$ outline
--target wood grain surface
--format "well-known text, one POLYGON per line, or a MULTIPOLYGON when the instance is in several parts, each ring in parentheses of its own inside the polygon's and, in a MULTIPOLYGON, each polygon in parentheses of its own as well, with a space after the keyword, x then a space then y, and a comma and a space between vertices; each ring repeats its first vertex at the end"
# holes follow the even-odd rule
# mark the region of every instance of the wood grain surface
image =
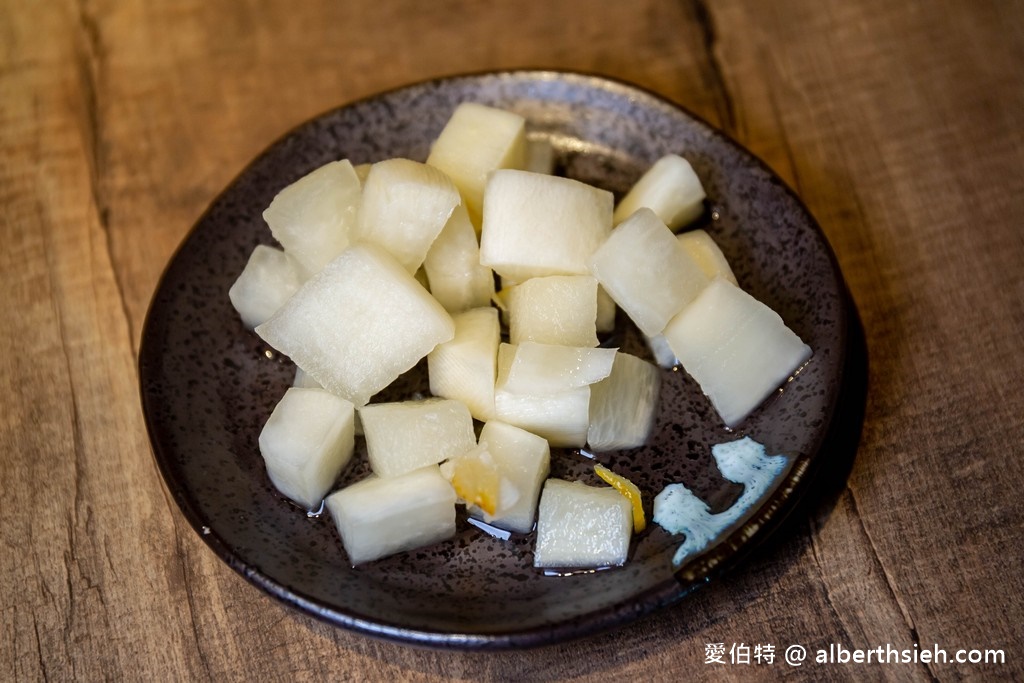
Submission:
POLYGON ((5 300, 0 350, 0 680, 772 680, 988 680, 1023 678, 1024 353, 1024 4, 1013 0, 908 2, 866 0, 406 1, 0 0, 0 284, 5 300), (767 161, 795 188, 821 223, 838 257, 864 321, 870 357, 869 389, 862 438, 849 476, 802 515, 775 546, 683 603, 613 633, 537 650, 482 655, 418 650, 353 635, 290 611, 259 592, 217 559, 187 524, 162 484, 146 435, 137 390, 136 357, 144 314, 164 264, 206 206, 249 160, 285 131, 324 110, 382 90, 439 75, 512 67, 566 68, 610 75, 649 88, 719 125, 767 161), (860 647, 1003 649, 1003 664, 804 664, 705 664, 705 644, 716 643, 860 647))

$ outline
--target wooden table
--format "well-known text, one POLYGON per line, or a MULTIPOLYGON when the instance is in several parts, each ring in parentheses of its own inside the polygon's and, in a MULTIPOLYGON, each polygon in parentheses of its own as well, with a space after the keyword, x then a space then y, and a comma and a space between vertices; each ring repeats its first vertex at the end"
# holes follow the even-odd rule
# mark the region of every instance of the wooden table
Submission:
POLYGON ((1010 0, 911 2, 868 0, 517 2, 286 1, 246 2, 107 0, 4 2, 0 6, 0 281, 7 305, 0 331, 0 378, 6 393, 0 415, 0 680, 179 680, 614 679, 618 680, 1018 678, 1024 676, 1022 565, 1024 254, 1024 4, 1010 0), (208 203, 258 152, 293 125, 346 101, 425 78, 467 71, 525 66, 585 70, 633 81, 679 103, 720 126, 767 161, 803 197, 829 237, 862 315, 870 354, 870 386, 861 442, 849 478, 803 515, 777 546, 681 604, 608 635, 531 651, 484 655, 422 651, 353 635, 288 610, 251 587, 207 549, 166 492, 150 451, 138 398, 136 360, 143 317, 163 266, 208 203), (815 649, 885 647, 1003 650, 1006 663, 785 664, 781 652, 792 643, 815 649), (707 664, 707 644, 777 646, 775 664, 707 664))

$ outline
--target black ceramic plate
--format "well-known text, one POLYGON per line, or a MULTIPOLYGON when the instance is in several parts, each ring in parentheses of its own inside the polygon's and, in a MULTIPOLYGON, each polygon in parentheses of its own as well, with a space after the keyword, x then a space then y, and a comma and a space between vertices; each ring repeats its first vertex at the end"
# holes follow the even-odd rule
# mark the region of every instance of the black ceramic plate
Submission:
MULTIPOLYGON (((188 520, 222 559, 253 583, 284 602, 333 623, 363 633, 415 644, 478 649, 518 647, 559 641, 621 624, 676 600, 738 559, 793 506, 818 458, 838 400, 846 345, 848 304, 842 279, 826 240, 803 205, 766 166, 729 139, 675 105, 635 87, 591 76, 544 71, 521 71, 441 79, 395 90, 333 110, 295 129, 264 152, 212 203, 169 264, 152 302, 143 335, 140 362, 142 400, 155 455, 168 486, 188 520), (802 373, 733 432, 727 431, 697 387, 682 371, 665 371, 657 428, 645 448, 597 455, 597 459, 632 479, 645 493, 648 516, 653 496, 669 483, 682 482, 717 510, 726 509, 742 489, 722 478, 711 456, 710 445, 748 435, 792 462, 765 502, 702 555, 680 568, 671 563, 680 541, 653 524, 636 538, 626 567, 564 576, 547 576, 532 567, 532 535, 501 542, 463 522, 454 541, 351 568, 328 516, 311 519, 276 493, 266 476, 256 441, 262 426, 293 377, 294 367, 242 327, 226 295, 255 245, 274 243, 260 215, 278 190, 327 161, 348 157, 355 164, 401 156, 421 161, 457 103, 469 100, 503 107, 526 116, 531 134, 550 137, 556 149, 558 172, 622 194, 662 154, 679 153, 689 159, 704 182, 710 201, 702 224, 718 241, 743 287, 776 310, 815 353, 802 373)), ((551 474, 597 484, 590 461, 574 451, 554 451, 551 474)), ((390 400, 426 391, 425 370, 418 366, 384 394, 390 400)), ((636 330, 621 318, 616 343, 636 354, 650 357, 636 330)), ((357 455, 341 484, 366 474, 365 456, 357 442, 357 455)))

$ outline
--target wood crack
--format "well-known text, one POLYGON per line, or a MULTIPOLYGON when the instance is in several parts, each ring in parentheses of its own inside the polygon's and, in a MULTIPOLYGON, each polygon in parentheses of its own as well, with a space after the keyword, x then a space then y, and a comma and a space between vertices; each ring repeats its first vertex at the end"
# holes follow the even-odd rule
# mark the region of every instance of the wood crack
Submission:
POLYGON ((88 0, 78 0, 78 22, 82 36, 78 57, 78 64, 84 101, 86 128, 84 132, 84 140, 88 153, 88 165, 91 195, 96 209, 98 224, 104 239, 104 248, 107 254, 120 307, 129 331, 129 347, 136 365, 138 360, 134 342, 135 337, 125 295, 125 288, 115 264, 113 236, 110 225, 111 210, 108 195, 103 185, 107 164, 107 151, 102 128, 102 110, 100 96, 102 80, 106 65, 106 56, 99 22, 90 9, 88 0))
MULTIPOLYGON (((70 422, 72 449, 70 464, 73 470, 73 488, 70 508, 66 517, 67 535, 67 549, 64 554, 65 580, 69 607, 63 633, 67 651, 72 651, 71 634, 74 628, 75 608, 75 594, 72 570, 72 565, 77 563, 75 555, 79 511, 83 504, 84 475, 82 465, 85 449, 82 433, 79 403, 75 387, 71 356, 69 352, 70 341, 64 328, 64 313, 61 303, 60 283, 54 274, 57 267, 52 257, 56 253, 48 223, 43 219, 43 238, 45 246, 47 278, 51 304, 54 308, 54 318, 57 328, 67 385, 67 394, 71 409, 70 422)), ((41 216, 45 215, 42 205, 37 208, 41 216)))
MULTIPOLYGON (((882 556, 871 538, 857 504, 857 497, 848 483, 844 493, 850 504, 850 511, 871 553, 871 560, 878 569, 886 590, 902 617, 910 638, 914 645, 921 647, 921 638, 910 614, 896 590, 896 583, 882 561, 882 556)), ((921 665, 932 680, 938 680, 932 668, 926 661, 922 661, 921 665)), ((827 586, 825 586, 826 601, 835 616, 839 617, 831 600, 827 586)), ((814 561, 820 569, 821 565, 817 553, 817 547, 812 538, 812 547, 814 551, 814 561)), ((848 635, 845 627, 841 624, 844 634, 848 635)), ((813 536, 817 536, 816 528, 813 536)))
POLYGON ((716 94, 716 107, 719 111, 719 117, 722 128, 735 136, 737 124, 735 104, 727 84, 723 67, 717 55, 718 36, 713 18, 705 0, 691 0, 694 17, 701 31, 703 46, 708 68, 707 76, 711 90, 716 94))
POLYGON ((33 617, 33 625, 35 638, 37 658, 39 669, 44 681, 48 682, 50 678, 44 657, 43 657, 38 621, 33 617))
POLYGON ((198 656, 208 679, 213 680, 214 676, 202 642, 199 625, 196 619, 196 611, 193 594, 189 583, 184 551, 181 538, 175 523, 175 530, 177 554, 189 612, 189 618, 198 656))
POLYGON ((171 517, 171 526, 175 541, 174 545, 176 549, 175 553, 181 575, 182 584, 188 610, 188 617, 195 643, 195 650, 197 654, 208 679, 212 680, 214 678, 208 657, 204 648, 199 625, 196 618, 196 608, 188 572, 188 566, 186 562, 182 536, 179 531, 177 522, 175 517, 177 506, 165 487, 161 487, 165 504, 171 517))
POLYGON ((73 543, 74 535, 72 522, 70 517, 67 522, 69 538, 68 550, 64 553, 64 568, 66 588, 68 599, 68 611, 63 630, 64 646, 69 655, 69 659, 74 667, 75 658, 69 654, 74 652, 72 635, 76 613, 76 605, 74 585, 72 578, 72 566, 75 561, 73 543))
MULTIPOLYGON (((848 484, 845 491, 848 495, 852 513, 870 549, 874 563, 878 568, 887 590, 892 600, 896 605, 904 621, 912 640, 916 645, 921 646, 920 638, 914 622, 907 608, 901 600, 895 587, 895 581, 886 568, 875 544, 860 513, 855 494, 852 488, 848 484)), ((929 663, 921 661, 921 664, 932 680, 938 680, 929 663)))
POLYGON ((821 579, 825 602, 828 607, 829 611, 839 627, 842 631, 843 636, 847 642, 853 642, 853 638, 847 629, 838 610, 832 598, 832 594, 827 581, 825 578, 826 574, 818 552, 818 546, 816 539, 818 532, 817 525, 812 517, 810 521, 812 532, 810 540, 811 554, 813 560, 818 571, 819 577, 821 579))

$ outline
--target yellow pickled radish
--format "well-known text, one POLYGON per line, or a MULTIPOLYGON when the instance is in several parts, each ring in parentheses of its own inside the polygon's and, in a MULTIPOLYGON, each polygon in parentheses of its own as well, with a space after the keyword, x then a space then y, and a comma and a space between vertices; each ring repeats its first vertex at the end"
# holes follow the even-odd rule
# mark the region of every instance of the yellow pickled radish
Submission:
POLYGON ((604 481, 613 487, 620 493, 628 499, 632 507, 634 534, 643 531, 646 526, 645 516, 642 505, 641 492, 637 486, 624 477, 599 464, 595 464, 595 473, 604 481))

